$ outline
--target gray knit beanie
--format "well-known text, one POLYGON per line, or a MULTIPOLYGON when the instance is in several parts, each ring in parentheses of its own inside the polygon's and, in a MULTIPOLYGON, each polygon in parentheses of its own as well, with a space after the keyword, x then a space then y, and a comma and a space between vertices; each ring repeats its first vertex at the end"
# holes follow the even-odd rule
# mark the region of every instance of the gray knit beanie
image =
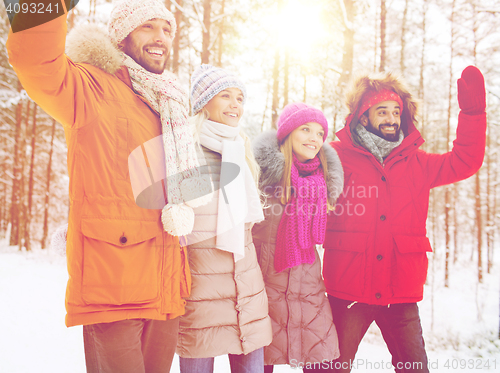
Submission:
POLYGON ((172 38, 175 36, 176 28, 175 16, 167 9, 163 3, 158 0, 113 0, 113 7, 108 24, 108 31, 111 41, 115 47, 129 35, 133 31, 139 26, 152 19, 162 19, 168 21, 171 27, 171 34, 172 38))
POLYGON ((240 89, 243 95, 243 104, 245 103, 246 97, 246 90, 244 84, 234 75, 221 68, 218 68, 208 64, 204 64, 200 66, 193 72, 191 80, 191 94, 192 114, 195 115, 216 95, 223 90, 227 88, 236 88, 240 89))

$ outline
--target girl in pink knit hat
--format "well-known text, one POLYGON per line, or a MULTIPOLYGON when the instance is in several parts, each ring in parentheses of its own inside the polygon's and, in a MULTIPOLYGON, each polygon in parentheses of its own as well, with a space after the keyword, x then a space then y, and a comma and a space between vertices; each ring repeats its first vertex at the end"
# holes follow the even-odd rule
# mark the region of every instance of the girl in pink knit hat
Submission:
POLYGON ((325 235, 327 214, 333 207, 342 190, 344 184, 342 167, 336 151, 324 143, 328 133, 327 119, 320 110, 304 103, 291 103, 284 108, 277 122, 277 131, 269 131, 258 136, 254 141, 254 155, 261 169, 259 186, 266 198, 265 220, 253 227, 253 238, 263 274, 269 301, 269 314, 272 320, 273 338, 272 344, 264 348, 265 372, 273 372, 273 365, 288 364, 293 368, 303 367, 305 371, 314 371, 329 367, 328 363, 339 356, 337 336, 321 273, 321 263, 315 246, 323 243, 325 235))

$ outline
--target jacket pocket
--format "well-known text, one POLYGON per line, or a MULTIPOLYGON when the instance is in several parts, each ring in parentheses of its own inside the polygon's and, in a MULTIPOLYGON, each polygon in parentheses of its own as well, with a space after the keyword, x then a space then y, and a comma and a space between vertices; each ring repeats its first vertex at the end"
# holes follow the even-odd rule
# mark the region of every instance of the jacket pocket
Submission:
POLYGON ((328 231, 323 247, 325 248, 324 261, 324 267, 323 271, 325 283, 327 290, 340 292, 355 296, 362 296, 365 288, 366 264, 366 253, 368 233, 358 232, 346 232, 328 231))
POLYGON ((156 242, 156 236, 160 231, 157 222, 152 222, 117 220, 83 219, 81 228, 83 236, 82 298, 86 303, 93 304, 119 305, 126 304, 138 304, 151 301, 158 297, 159 251, 156 242))
POLYGON ((392 284, 394 297, 421 297, 423 293, 423 286, 426 280, 428 264, 427 252, 432 251, 428 238, 424 236, 410 236, 401 235, 394 236, 395 246, 395 265, 392 266, 392 284))

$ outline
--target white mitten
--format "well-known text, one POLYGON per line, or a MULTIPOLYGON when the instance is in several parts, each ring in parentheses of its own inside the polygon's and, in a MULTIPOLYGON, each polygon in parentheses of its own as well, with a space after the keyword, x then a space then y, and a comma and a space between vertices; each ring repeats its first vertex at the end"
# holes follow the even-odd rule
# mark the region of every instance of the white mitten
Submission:
POLYGON ((179 237, 187 235, 192 232, 194 225, 194 221, 195 217, 193 209, 185 204, 167 204, 162 211, 161 218, 163 225, 165 231, 171 235, 179 237))

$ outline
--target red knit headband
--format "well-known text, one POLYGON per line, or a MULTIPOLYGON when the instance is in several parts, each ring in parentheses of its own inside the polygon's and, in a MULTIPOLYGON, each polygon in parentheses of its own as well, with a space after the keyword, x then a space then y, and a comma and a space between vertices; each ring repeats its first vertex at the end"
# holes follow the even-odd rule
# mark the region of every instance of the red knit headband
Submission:
POLYGON ((399 95, 394 92, 390 90, 385 89, 380 91, 370 91, 365 97, 362 102, 361 108, 358 114, 358 118, 367 110, 380 102, 387 101, 395 101, 399 104, 400 108, 400 114, 403 110, 403 103, 399 95))

